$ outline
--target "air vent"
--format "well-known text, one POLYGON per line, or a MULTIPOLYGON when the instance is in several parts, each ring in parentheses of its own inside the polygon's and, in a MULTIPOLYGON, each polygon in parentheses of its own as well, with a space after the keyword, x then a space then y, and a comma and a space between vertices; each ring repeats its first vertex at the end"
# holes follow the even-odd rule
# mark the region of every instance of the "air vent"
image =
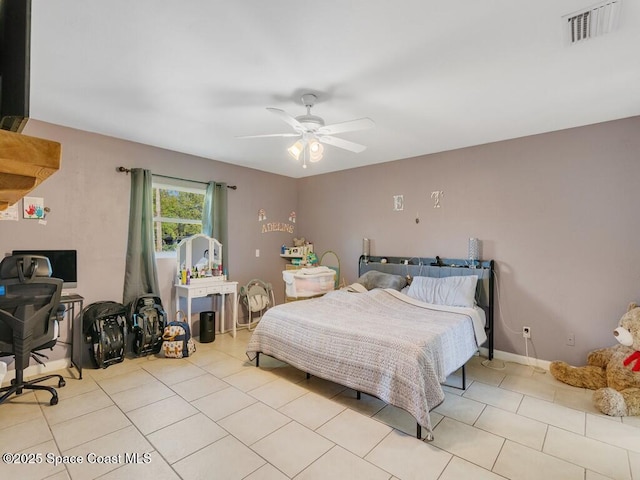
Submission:
POLYGON ((565 34, 565 39, 568 44, 576 44, 588 39, 608 33, 616 29, 618 24, 622 0, 609 0, 592 6, 588 8, 562 17, 565 34))

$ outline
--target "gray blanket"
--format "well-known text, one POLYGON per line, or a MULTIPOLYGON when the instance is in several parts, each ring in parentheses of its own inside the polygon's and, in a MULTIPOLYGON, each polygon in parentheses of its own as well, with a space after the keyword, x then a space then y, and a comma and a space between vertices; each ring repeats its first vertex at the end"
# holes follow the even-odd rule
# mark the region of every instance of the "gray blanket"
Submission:
POLYGON ((268 310, 256 328, 247 346, 247 354, 252 361, 258 351, 279 359, 305 372, 375 396, 412 414, 419 424, 431 431, 429 411, 443 401, 444 395, 440 383, 461 366, 477 351, 477 346, 471 316, 459 313, 460 309, 450 312, 417 305, 396 292, 377 289, 363 293, 350 293, 346 291, 333 291, 319 298, 279 305, 268 310))

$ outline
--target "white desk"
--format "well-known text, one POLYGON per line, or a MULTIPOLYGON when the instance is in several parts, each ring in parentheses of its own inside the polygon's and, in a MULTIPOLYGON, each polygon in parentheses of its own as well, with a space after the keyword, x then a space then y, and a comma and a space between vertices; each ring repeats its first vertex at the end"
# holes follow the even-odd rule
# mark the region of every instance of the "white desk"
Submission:
POLYGON ((219 329, 220 333, 224 333, 225 306, 225 299, 227 294, 231 294, 233 303, 232 322, 232 336, 236 337, 237 309, 237 282, 223 281, 219 281, 214 283, 199 283, 187 285, 175 284, 176 293, 175 297, 176 305, 176 311, 180 310, 180 297, 187 299, 187 320, 191 329, 192 336, 195 336, 191 323, 191 303, 193 298, 199 298, 211 295, 221 295, 221 305, 219 325, 219 329))

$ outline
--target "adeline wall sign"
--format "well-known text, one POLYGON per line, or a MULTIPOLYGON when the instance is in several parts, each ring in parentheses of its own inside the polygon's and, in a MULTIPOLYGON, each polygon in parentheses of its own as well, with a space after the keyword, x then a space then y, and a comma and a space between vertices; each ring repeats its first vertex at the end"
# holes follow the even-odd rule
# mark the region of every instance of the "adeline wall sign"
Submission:
POLYGON ((267 222, 267 217, 266 212, 263 208, 258 211, 258 222, 261 223, 261 233, 280 232, 284 232, 292 234, 294 233, 296 216, 295 212, 290 212, 289 217, 289 221, 292 223, 280 222, 267 222))

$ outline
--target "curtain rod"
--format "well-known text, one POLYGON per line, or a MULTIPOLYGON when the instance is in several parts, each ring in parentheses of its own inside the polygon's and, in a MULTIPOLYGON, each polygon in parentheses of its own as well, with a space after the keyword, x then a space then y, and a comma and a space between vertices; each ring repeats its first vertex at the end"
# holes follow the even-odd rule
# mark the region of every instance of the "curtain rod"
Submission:
MULTIPOLYGON (((207 185, 209 183, 205 182, 197 181, 193 180, 185 179, 177 177, 163 175, 157 174, 151 174, 154 176, 171 179, 185 181, 207 185)), ((132 170, 125 167, 120 166, 116 169, 118 172, 122 172, 128 174, 132 170)), ((235 185, 227 185, 227 189, 237 190, 238 187, 235 185)))

